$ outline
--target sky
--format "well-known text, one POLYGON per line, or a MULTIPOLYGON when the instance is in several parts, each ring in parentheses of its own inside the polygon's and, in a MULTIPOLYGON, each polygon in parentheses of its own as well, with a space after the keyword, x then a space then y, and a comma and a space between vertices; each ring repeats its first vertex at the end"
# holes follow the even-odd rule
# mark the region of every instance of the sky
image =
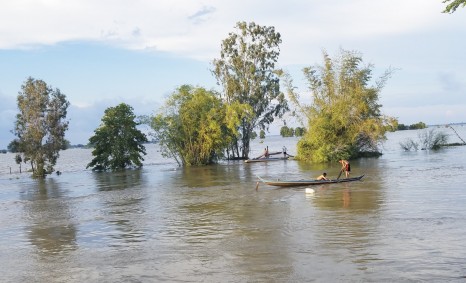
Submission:
MULTIPOLYGON (((395 70, 380 94, 379 100, 383 114, 397 118, 399 122, 408 125, 422 121, 428 125, 466 122, 466 8, 460 8, 453 14, 441 13, 446 5, 440 0, 250 0, 227 1, 222 0, 20 0, 10 1, 0 0, 0 149, 4 149, 14 138, 12 132, 17 111, 16 99, 23 83, 30 77, 43 80, 51 87, 60 89, 70 102, 67 117, 70 123, 65 137, 73 144, 86 144, 100 123, 105 109, 124 102, 132 106, 136 115, 151 115, 162 107, 167 97, 184 83, 211 89, 220 89, 211 71, 213 60, 220 57, 221 43, 240 21, 251 22, 264 26, 273 26, 281 35, 280 56, 276 66, 290 73, 299 92, 306 99, 306 87, 302 73, 304 67, 321 64, 324 50, 332 56, 338 55, 340 49, 360 52, 365 63, 372 64, 375 78, 382 76, 385 70, 391 68, 395 70)), ((271 134, 279 132, 282 121, 277 121, 270 129, 271 134)))

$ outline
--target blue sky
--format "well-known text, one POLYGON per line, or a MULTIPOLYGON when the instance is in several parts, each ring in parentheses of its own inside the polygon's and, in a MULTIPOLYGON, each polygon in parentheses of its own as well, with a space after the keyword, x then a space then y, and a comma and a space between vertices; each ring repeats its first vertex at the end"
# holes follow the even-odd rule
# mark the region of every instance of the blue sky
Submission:
MULTIPOLYGON (((176 0, 168 1, 146 0, 17 0, 0 2, 0 149, 4 148, 15 137, 10 133, 17 113, 16 98, 23 83, 29 76, 43 80, 66 95, 71 104, 69 110, 70 128, 65 137, 73 144, 86 143, 98 125, 105 109, 124 102, 132 106, 136 114, 151 114, 163 105, 165 98, 183 83, 210 88, 218 88, 210 70, 212 60, 219 57, 221 41, 227 37, 238 21, 253 21, 260 25, 274 26, 283 38, 278 66, 290 72, 304 98, 306 92, 301 71, 303 67, 322 63, 322 49, 335 56, 340 48, 361 52, 365 62, 374 64, 374 76, 378 77, 389 67, 397 69, 379 96, 383 113, 398 118, 400 123, 410 124, 422 121, 428 124, 466 122, 466 8, 460 8, 453 14, 441 14, 445 4, 440 0, 304 0, 276 1, 176 0)), ((280 122, 271 128, 272 133, 278 133, 280 122)))

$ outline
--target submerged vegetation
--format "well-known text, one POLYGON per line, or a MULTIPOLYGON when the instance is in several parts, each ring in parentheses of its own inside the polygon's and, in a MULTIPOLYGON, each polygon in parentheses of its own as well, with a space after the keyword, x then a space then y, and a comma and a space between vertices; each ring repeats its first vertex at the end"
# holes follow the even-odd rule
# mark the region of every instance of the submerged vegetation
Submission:
POLYGON ((448 135, 443 132, 439 132, 434 129, 425 130, 418 133, 418 142, 416 142, 412 139, 407 139, 404 141, 399 143, 401 148, 406 151, 416 151, 420 148, 422 150, 437 150, 445 146, 455 146, 466 145, 466 142, 461 138, 453 127, 447 124, 446 128, 452 129, 456 135, 463 143, 448 143, 448 135))
POLYGON ((151 118, 150 125, 154 132, 155 139, 159 141, 163 156, 173 158, 181 165, 185 166, 210 164, 223 157, 225 150, 238 138, 238 127, 245 121, 250 121, 252 117, 252 110, 249 105, 236 102, 228 104, 224 103, 216 92, 207 90, 203 88, 184 85, 177 89, 168 99, 157 115, 151 118))
POLYGON ((19 112, 16 117, 15 127, 13 132, 18 138, 9 144, 18 153, 15 158, 17 162, 29 162, 34 176, 42 178, 54 171, 54 167, 59 156, 59 152, 63 147, 65 143, 65 133, 68 129, 68 122, 66 119, 67 111, 69 104, 64 94, 58 89, 53 89, 43 81, 29 77, 22 86, 17 99, 19 112))
POLYGON ((412 139, 407 139, 400 143, 401 148, 406 151, 416 150, 420 149, 425 150, 437 150, 443 145, 447 144, 448 138, 446 134, 442 132, 438 132, 434 129, 429 129, 431 130, 422 131, 418 133, 418 138, 419 142, 416 142, 412 139))
POLYGON ((143 159, 141 154, 146 155, 144 144, 147 140, 146 136, 136 127, 139 123, 135 121, 136 117, 133 112, 133 107, 121 102, 118 106, 106 108, 101 125, 95 130, 95 134, 89 139, 89 143, 94 147, 92 154, 95 158, 86 166, 99 171, 108 170, 119 170, 130 166, 137 167, 141 167, 143 159))
POLYGON ((298 110, 307 120, 307 131, 297 145, 298 159, 314 162, 324 162, 355 158, 369 154, 379 155, 378 144, 385 139, 385 134, 395 119, 381 115, 381 106, 378 101, 380 92, 384 86, 392 71, 388 69, 373 85, 369 85, 372 78, 372 65, 364 65, 361 55, 356 52, 341 50, 339 56, 332 58, 325 52, 323 52, 323 64, 304 68, 303 72, 309 87, 309 95, 312 102, 311 106, 302 104, 289 76, 285 76, 287 82, 288 94, 298 110))
POLYGON ((267 129, 276 117, 280 117, 289 109, 284 95, 280 90, 280 81, 275 65, 278 59, 280 52, 279 46, 282 41, 280 33, 276 32, 274 26, 261 26, 254 23, 238 22, 235 27, 236 31, 229 34, 227 38, 222 41, 221 47, 220 58, 214 60, 212 73, 223 90, 220 94, 225 104, 248 104, 252 110, 252 115, 241 118, 238 127, 239 134, 232 140, 228 148, 229 154, 234 159, 247 159, 250 151, 250 142, 254 129, 258 128, 262 130, 267 129))
MULTIPOLYGON (((293 115, 298 111, 303 127, 292 128, 285 125, 279 130, 282 137, 300 136, 296 158, 310 162, 324 162, 368 156, 379 155, 379 144, 385 140, 386 131, 427 128, 423 122, 407 126, 398 123, 397 119, 382 114, 379 95, 392 72, 391 68, 374 81, 373 74, 373 65, 364 63, 361 54, 355 51, 340 50, 340 54, 333 58, 324 51, 322 64, 304 68, 303 72, 308 88, 305 101, 312 101, 309 105, 302 103, 290 75, 275 66, 278 60, 282 38, 273 26, 261 26, 254 23, 238 22, 233 31, 221 43, 220 57, 212 61, 212 73, 222 90, 218 91, 187 85, 178 87, 155 116, 144 116, 144 123, 150 125, 154 139, 160 144, 163 156, 173 158, 182 166, 211 164, 222 158, 235 159, 247 159, 250 152, 250 141, 258 136, 263 140, 270 124, 290 110, 290 101, 295 107, 293 115), (288 94, 288 100, 280 87, 283 82, 288 94)), ((23 86, 18 99, 18 113, 14 131, 17 138, 8 145, 9 150, 17 153, 16 162, 30 162, 35 176, 44 176, 53 172, 59 150, 70 146, 63 136, 69 125, 66 116, 69 103, 58 89, 54 90, 42 81, 29 78, 23 86)), ((114 170, 130 167, 140 167, 145 153, 143 143, 147 142, 146 136, 136 128, 143 122, 137 121, 131 106, 123 103, 106 109, 102 122, 89 141, 93 148, 93 160, 87 165, 95 170, 114 170)), ((427 131, 420 134, 418 143, 410 139, 400 144, 404 150, 435 149, 447 144, 446 134, 427 131)), ((466 1, 455 0, 447 6, 446 12, 453 12, 466 1)))
POLYGON ((430 130, 418 132, 418 136, 419 142, 415 142, 415 141, 411 139, 407 139, 403 142, 400 143, 401 148, 406 151, 414 150, 418 150, 420 146, 421 150, 437 150, 448 142, 448 136, 442 132, 438 132, 434 129, 430 129, 430 130))

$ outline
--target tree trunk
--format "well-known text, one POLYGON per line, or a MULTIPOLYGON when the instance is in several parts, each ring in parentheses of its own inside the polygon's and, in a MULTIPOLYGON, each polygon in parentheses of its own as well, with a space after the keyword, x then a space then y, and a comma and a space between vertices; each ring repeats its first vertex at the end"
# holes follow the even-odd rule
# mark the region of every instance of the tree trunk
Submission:
POLYGON ((248 125, 243 125, 242 145, 242 158, 247 159, 248 159, 248 157, 250 149, 250 131, 248 125))

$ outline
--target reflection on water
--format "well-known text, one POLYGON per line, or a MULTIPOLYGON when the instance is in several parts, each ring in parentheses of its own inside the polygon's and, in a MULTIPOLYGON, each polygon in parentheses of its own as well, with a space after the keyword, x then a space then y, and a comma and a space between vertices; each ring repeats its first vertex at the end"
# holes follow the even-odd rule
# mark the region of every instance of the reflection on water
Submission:
POLYGON ((66 252, 76 249, 76 238, 77 230, 73 218, 73 213, 69 207, 62 189, 57 182, 52 179, 34 180, 31 185, 21 192, 20 199, 26 201, 25 210, 27 223, 25 228, 31 243, 43 257, 66 252))
POLYGON ((132 169, 134 170, 128 169, 130 170, 125 170, 114 172, 96 172, 91 175, 95 178, 95 183, 99 191, 108 191, 124 189, 141 186, 141 169, 132 169))
POLYGON ((142 220, 139 216, 145 214, 144 201, 146 197, 144 190, 145 183, 141 168, 132 170, 125 170, 112 173, 110 172, 101 172, 92 174, 95 180, 97 192, 105 192, 98 194, 99 208, 99 213, 105 221, 105 240, 108 245, 115 246, 121 245, 127 243, 135 243, 145 241, 145 234, 140 226, 142 220))
MULTIPOLYGON (((352 175, 366 174, 361 182, 313 186, 314 194, 305 194, 305 187, 283 189, 260 184, 256 191, 257 176, 272 179, 308 179, 326 172, 332 177, 337 177, 340 167, 338 163, 312 165, 292 160, 278 162, 247 164, 238 161, 203 167, 177 168, 175 163, 149 155, 143 168, 112 173, 98 173, 81 169, 89 162, 79 150, 76 156, 68 156, 68 162, 75 162, 68 171, 62 164, 62 174, 40 181, 21 176, 14 178, 0 178, 0 246, 7 247, 0 255, 4 282, 312 282, 385 282, 454 281, 465 275, 466 244, 463 239, 466 225, 466 195, 464 191, 466 160, 457 157, 466 154, 466 147, 449 148, 438 152, 400 152, 395 142, 413 132, 392 134, 393 142, 385 147, 383 157, 352 161, 352 175)), ((296 139, 265 139, 270 150, 281 149, 284 144, 294 155, 296 139)), ((148 151, 157 153, 156 145, 148 145, 148 151)), ((264 146, 256 141, 252 146, 260 149, 264 146)))

